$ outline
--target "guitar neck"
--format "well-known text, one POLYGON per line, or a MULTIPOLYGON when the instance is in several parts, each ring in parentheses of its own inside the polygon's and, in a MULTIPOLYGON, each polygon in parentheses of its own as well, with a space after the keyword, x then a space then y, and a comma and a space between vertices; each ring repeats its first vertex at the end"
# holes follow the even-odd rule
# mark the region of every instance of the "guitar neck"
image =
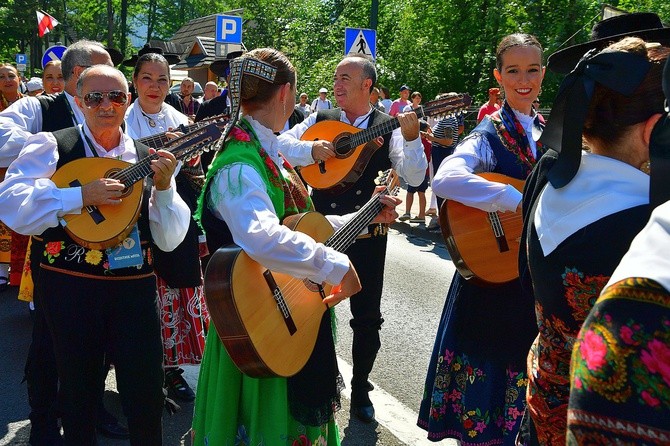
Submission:
POLYGON ((380 201, 381 196, 386 195, 387 191, 385 190, 374 195, 372 199, 367 202, 350 220, 337 230, 329 239, 324 242, 325 245, 333 248, 340 252, 344 252, 355 240, 358 236, 374 219, 383 207, 380 201))

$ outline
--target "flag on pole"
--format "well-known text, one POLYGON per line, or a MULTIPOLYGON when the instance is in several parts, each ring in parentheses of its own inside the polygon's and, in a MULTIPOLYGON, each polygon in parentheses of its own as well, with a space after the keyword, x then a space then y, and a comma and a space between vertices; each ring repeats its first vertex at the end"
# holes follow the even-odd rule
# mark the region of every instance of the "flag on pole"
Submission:
POLYGON ((60 23, 53 17, 48 14, 38 10, 36 12, 37 16, 39 37, 43 37, 47 33, 54 29, 53 28, 60 23))

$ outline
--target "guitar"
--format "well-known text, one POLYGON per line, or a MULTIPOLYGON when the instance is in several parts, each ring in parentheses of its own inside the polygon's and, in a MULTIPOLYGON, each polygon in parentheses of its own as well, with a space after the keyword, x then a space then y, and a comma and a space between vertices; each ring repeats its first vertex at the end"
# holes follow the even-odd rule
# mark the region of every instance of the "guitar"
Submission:
MULTIPOLYGON (((446 246, 457 269, 464 278, 482 286, 495 286, 509 282, 519 277, 518 264, 518 256, 523 224, 521 212, 486 212, 452 200, 445 200, 439 212, 442 233, 446 242, 446 246)), ((483 173, 479 175, 488 180, 511 185, 522 192, 525 181, 513 178, 497 173, 483 173)))
MULTIPOLYGON (((331 142, 335 149, 336 155, 328 160, 301 167, 300 172, 303 179, 314 189, 329 189, 333 188, 338 192, 346 190, 361 176, 372 156, 380 146, 376 143, 375 139, 391 132, 401 126, 396 116, 390 120, 362 130, 351 125, 338 121, 329 120, 317 122, 305 131, 300 140, 305 141, 327 140, 331 142)), ((460 113, 471 104, 471 99, 468 94, 461 94, 454 97, 430 102, 413 110, 419 118, 431 116, 456 114, 460 113)))
MULTIPOLYGON (((241 371, 251 377, 291 376, 299 372, 312 354, 323 314, 328 308, 321 300, 331 293, 331 285, 316 283, 269 270, 253 260, 238 245, 232 244, 218 249, 210 258, 205 274, 205 296, 210 316, 221 340, 232 360, 241 371)), ((311 212, 290 216, 284 219, 283 224, 296 231, 302 232, 338 251, 346 250, 382 209, 380 196, 398 193, 398 178, 393 170, 384 172, 382 180, 386 186, 383 192, 378 192, 344 225, 334 233, 332 227, 322 214, 311 212)))
POLYGON ((229 116, 226 114, 220 114, 189 125, 181 125, 170 131, 149 136, 138 139, 137 141, 146 145, 152 148, 159 149, 170 146, 175 139, 168 138, 167 133, 180 132, 187 134, 197 129, 213 123, 221 122, 225 123, 229 120, 229 116))
MULTIPOLYGON (((100 178, 113 178, 123 183, 125 187, 120 204, 112 205, 86 206, 80 214, 67 214, 62 217, 62 224, 67 233, 79 244, 90 249, 106 249, 117 245, 128 236, 139 217, 143 191, 143 183, 136 184, 153 173, 150 166, 152 160, 159 157, 155 153, 133 164, 117 159, 96 157, 76 159, 60 167, 51 178, 58 188, 78 187, 100 178)), ((171 141, 173 146, 169 150, 178 159, 188 160, 209 149, 209 145, 215 143, 226 123, 213 123, 171 141)))

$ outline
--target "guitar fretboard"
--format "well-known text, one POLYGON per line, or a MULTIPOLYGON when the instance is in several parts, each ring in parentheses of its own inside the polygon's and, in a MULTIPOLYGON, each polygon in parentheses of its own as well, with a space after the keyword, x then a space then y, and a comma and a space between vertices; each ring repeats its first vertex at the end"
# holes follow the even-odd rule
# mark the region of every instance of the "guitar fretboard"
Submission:
POLYGON ((340 252, 344 252, 355 240, 358 236, 372 221, 379 213, 384 205, 380 201, 381 197, 390 193, 396 195, 398 188, 397 186, 391 191, 386 189, 376 194, 347 222, 341 227, 329 238, 324 243, 325 245, 333 248, 340 252))

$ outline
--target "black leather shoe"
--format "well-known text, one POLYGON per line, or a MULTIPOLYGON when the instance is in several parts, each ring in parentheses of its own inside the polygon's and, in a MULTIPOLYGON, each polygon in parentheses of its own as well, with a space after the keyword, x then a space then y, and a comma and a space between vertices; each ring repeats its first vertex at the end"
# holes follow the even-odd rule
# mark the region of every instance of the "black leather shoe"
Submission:
POLYGON ((184 371, 179 368, 169 368, 165 370, 165 384, 168 390, 168 395, 182 401, 190 402, 195 399, 195 394, 182 375, 184 371))
POLYGON ((101 410, 98 422, 96 426, 97 432, 106 437, 112 439, 129 439, 129 432, 127 428, 119 422, 117 418, 105 410, 101 410))
POLYGON ((365 423, 370 423, 375 421, 375 414, 374 407, 371 405, 367 406, 352 407, 351 412, 361 421, 365 423))

